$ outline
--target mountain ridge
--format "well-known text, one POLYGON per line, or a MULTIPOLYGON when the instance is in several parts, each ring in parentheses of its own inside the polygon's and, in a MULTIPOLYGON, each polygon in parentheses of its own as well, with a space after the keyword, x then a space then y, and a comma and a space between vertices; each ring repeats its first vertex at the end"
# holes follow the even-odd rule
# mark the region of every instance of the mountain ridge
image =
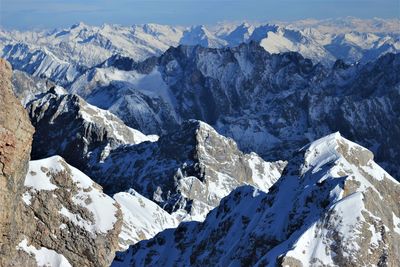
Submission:
MULTIPOLYGON (((303 163, 295 158, 288 164, 293 166, 267 193, 258 191, 250 186, 240 187, 222 200, 220 206, 210 212, 203 223, 191 222, 181 224, 178 228, 165 230, 152 239, 140 242, 131 248, 127 257, 123 261, 129 266, 157 266, 161 264, 181 264, 189 266, 202 266, 206 265, 221 266, 233 265, 262 266, 288 265, 293 266, 319 266, 323 265, 342 266, 357 264, 397 265, 399 259, 395 248, 400 239, 396 224, 399 211, 396 205, 400 188, 400 184, 373 162, 373 153, 341 137, 338 132, 315 141, 300 151, 298 158, 303 158, 303 163), (165 254, 166 248, 170 253, 165 254)), ((120 263, 116 259, 115 267, 120 263)))

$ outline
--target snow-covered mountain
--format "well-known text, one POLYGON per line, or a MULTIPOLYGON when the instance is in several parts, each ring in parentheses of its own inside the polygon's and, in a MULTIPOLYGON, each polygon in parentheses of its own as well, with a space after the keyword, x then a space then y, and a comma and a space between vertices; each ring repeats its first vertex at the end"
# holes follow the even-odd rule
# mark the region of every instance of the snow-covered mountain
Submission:
POLYGON ((245 154, 240 151, 234 141, 220 135, 210 126, 202 122, 191 120, 183 123, 176 131, 160 137, 159 141, 151 143, 147 142, 132 146, 122 146, 111 151, 109 155, 102 163, 92 166, 88 171, 109 192, 116 192, 132 188, 157 203, 180 220, 203 220, 209 210, 218 205, 219 201, 237 187, 244 184, 250 184, 264 191, 268 191, 269 187, 280 177, 286 163, 282 161, 272 162, 265 162, 256 153, 245 154))
POLYGON ((181 223, 178 228, 165 230, 152 239, 140 242, 131 248, 124 259, 126 266, 302 266, 398 266, 400 257, 398 249, 400 242, 400 212, 399 208, 400 184, 374 162, 372 153, 366 149, 343 138, 338 132, 318 140, 303 148, 289 164, 288 172, 266 193, 249 186, 240 187, 223 199, 218 207, 211 211, 203 223, 195 222, 181 223))
POLYGON ((90 105, 76 95, 57 95, 52 89, 40 98, 31 102, 27 108, 36 131, 34 135, 31 155, 35 159, 56 155, 60 155, 101 184, 108 194, 134 189, 141 194, 155 202, 179 220, 203 220, 210 209, 218 205, 220 199, 227 195, 235 188, 244 184, 250 184, 265 191, 279 178, 286 164, 282 161, 266 162, 255 153, 245 154, 240 151, 234 141, 220 135, 210 126, 202 122, 192 120, 186 121, 174 131, 162 136, 157 142, 158 136, 147 136, 128 127, 108 111, 101 110, 90 105))
POLYGON ((325 67, 320 64, 314 64, 297 53, 270 54, 255 42, 232 48, 213 49, 196 46, 182 46, 171 48, 161 56, 138 63, 121 56, 111 58, 98 67, 90 69, 71 85, 69 90, 82 96, 91 104, 110 111, 120 117, 126 124, 147 134, 154 133, 167 133, 176 128, 182 121, 193 118, 204 121, 213 126, 220 133, 234 139, 245 152, 255 151, 267 160, 288 159, 295 148, 303 145, 310 141, 335 131, 340 131, 347 137, 371 149, 377 156, 377 161, 396 177, 400 177, 397 166, 398 160, 400 127, 399 114, 400 58, 399 54, 387 54, 372 62, 365 64, 347 64, 339 60, 331 67, 325 67))
POLYGON ((67 266, 74 266, 79 263, 83 266, 105 265, 112 259, 114 251, 119 249, 119 234, 123 219, 121 210, 114 200, 102 192, 100 186, 96 184, 80 171, 70 166, 61 157, 56 156, 46 159, 30 162, 26 178, 24 183, 25 191, 22 196, 22 200, 26 209, 24 217, 26 227, 17 249, 34 256, 38 266, 56 266, 57 260, 61 258, 67 266))
POLYGON ((120 192, 112 196, 120 206, 122 212, 123 222, 119 236, 120 251, 119 256, 124 255, 124 251, 128 249, 129 245, 134 244, 142 240, 153 238, 158 233, 165 229, 178 227, 177 226, 179 222, 175 217, 171 215, 154 202, 144 197, 134 190, 130 189, 125 192, 120 192))
POLYGON ((293 23, 262 24, 260 23, 222 24, 208 26, 202 25, 187 27, 150 24, 127 26, 111 25, 91 26, 80 23, 65 29, 59 29, 48 31, 32 31, 24 32, 0 30, 0 47, 2 51, 0 55, 10 61, 15 69, 22 70, 35 76, 49 78, 62 86, 66 86, 76 79, 84 70, 100 63, 115 54, 119 54, 130 57, 136 61, 140 61, 150 57, 160 55, 170 47, 181 44, 188 45, 199 45, 212 48, 231 47, 252 41, 260 43, 268 52, 273 53, 296 51, 318 63, 331 64, 338 58, 351 63, 358 61, 367 62, 389 52, 398 52, 400 48, 398 20, 385 20, 365 21, 365 25, 371 25, 371 31, 367 31, 367 26, 363 25, 363 20, 358 20, 346 17, 343 21, 322 21, 320 25, 314 21, 301 21, 293 23))
POLYGON ((372 33, 391 33, 393 32, 398 34, 400 30, 399 25, 399 19, 394 18, 392 19, 384 19, 375 17, 370 19, 362 19, 354 17, 338 17, 340 18, 322 19, 324 20, 313 19, 309 19, 299 20, 292 22, 287 23, 281 22, 277 24, 279 24, 291 27, 292 28, 299 29, 314 28, 321 32, 326 33, 344 33, 349 32, 372 33))
POLYGON ((400 20, 346 18, 342 20, 306 20, 288 23, 226 23, 186 27, 149 24, 126 27, 117 25, 90 26, 81 23, 65 29, 22 32, 0 30, 0 55, 9 59, 16 70, 12 72, 10 65, 0 57, 0 203, 0 266, 109 266, 123 266, 399 266, 400 228, 400 172, 399 168, 400 146, 400 20))

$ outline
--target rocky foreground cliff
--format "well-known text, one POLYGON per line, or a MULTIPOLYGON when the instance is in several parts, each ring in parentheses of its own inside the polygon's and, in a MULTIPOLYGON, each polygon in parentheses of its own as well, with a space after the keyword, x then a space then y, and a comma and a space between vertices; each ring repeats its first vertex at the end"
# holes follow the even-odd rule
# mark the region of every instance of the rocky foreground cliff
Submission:
POLYGON ((22 204, 20 200, 23 188, 25 176, 27 171, 31 148, 32 137, 34 130, 26 112, 15 97, 12 90, 11 83, 12 70, 10 64, 4 60, 0 59, 0 161, 0 257, 0 266, 7 266, 15 256, 15 247, 21 230, 23 226, 21 221, 22 211, 22 204))

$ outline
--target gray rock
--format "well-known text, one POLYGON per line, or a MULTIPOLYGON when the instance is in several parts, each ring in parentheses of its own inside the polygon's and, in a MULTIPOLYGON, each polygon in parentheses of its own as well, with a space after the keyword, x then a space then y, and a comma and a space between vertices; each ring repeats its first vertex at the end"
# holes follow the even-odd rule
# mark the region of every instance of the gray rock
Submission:
POLYGON ((77 95, 61 94, 53 88, 38 98, 30 102, 27 108, 32 123, 36 130, 32 147, 32 159, 39 159, 55 155, 59 155, 66 159, 66 161, 74 166, 84 170, 92 163, 97 163, 107 156, 110 150, 124 144, 136 144, 145 141, 154 141, 159 138, 156 136, 146 136, 138 131, 128 127, 119 119, 114 115, 109 112, 90 105, 77 95))

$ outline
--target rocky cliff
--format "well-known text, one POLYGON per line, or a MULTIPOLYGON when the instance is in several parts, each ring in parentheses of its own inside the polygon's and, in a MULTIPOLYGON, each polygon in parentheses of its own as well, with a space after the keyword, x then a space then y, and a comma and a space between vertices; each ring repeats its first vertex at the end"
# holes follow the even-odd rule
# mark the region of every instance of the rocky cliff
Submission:
POLYGON ((136 144, 146 141, 156 141, 159 137, 155 135, 147 136, 136 130, 126 126, 121 120, 111 113, 88 104, 80 96, 59 92, 57 88, 53 88, 30 102, 27 108, 32 123, 36 130, 32 146, 32 159, 39 159, 55 155, 60 155, 70 164, 84 170, 91 164, 97 163, 107 157, 109 151, 123 144, 136 144))
POLYGON ((34 130, 30 122, 28 115, 14 95, 12 90, 11 81, 12 72, 10 64, 4 60, 0 58, 0 161, 0 257, 0 266, 9 266, 11 260, 15 255, 15 248, 21 229, 21 214, 22 204, 20 200, 30 157, 32 137, 34 130))
POLYGON ((130 245, 144 239, 151 238, 157 233, 167 228, 177 227, 178 221, 156 204, 132 190, 118 193, 113 198, 103 193, 102 188, 83 173, 67 163, 59 155, 44 159, 31 161, 24 183, 23 193, 18 200, 23 204, 21 220, 19 226, 11 231, 19 233, 18 242, 13 248, 18 254, 18 258, 10 259, 6 266, 52 266, 56 267, 81 266, 109 266, 114 257, 116 251, 124 250, 130 245))
POLYGON ((64 259, 73 266, 107 266, 113 258, 113 254, 119 247, 119 235, 123 222, 122 211, 116 201, 103 193, 100 186, 96 184, 88 177, 76 169, 70 166, 61 157, 56 156, 46 159, 30 162, 28 173, 24 183, 25 191, 21 198, 25 206, 23 219, 24 225, 24 232, 17 247, 18 251, 33 255, 38 265, 42 265, 44 260, 51 262, 51 258, 56 256, 64 259), (46 253, 47 249, 53 251, 46 253))

